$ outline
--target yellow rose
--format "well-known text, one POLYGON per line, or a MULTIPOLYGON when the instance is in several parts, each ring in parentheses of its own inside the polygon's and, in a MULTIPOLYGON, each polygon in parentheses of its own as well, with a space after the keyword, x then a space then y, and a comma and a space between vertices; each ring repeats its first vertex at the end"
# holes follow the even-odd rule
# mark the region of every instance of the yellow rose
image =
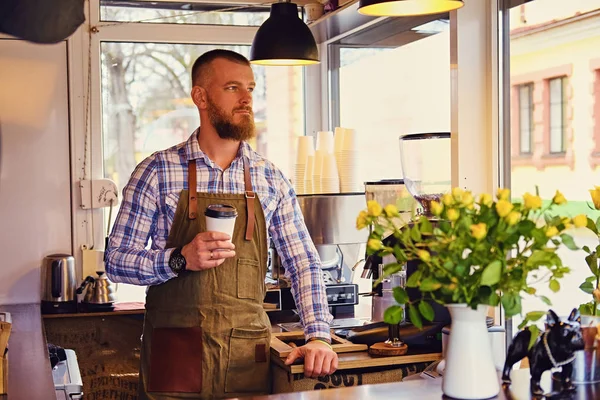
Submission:
POLYGON ((436 201, 432 201, 430 205, 433 215, 437 216, 441 215, 442 212, 444 207, 443 205, 436 201))
POLYGON ((367 225, 367 221, 368 213, 364 210, 359 213, 359 214, 356 221, 356 228, 359 230, 364 229, 367 225))
POLYGON ((511 211, 506 217, 506 221, 510 227, 516 224, 520 220, 522 215, 519 212, 515 211, 511 211))
POLYGON ((496 210, 498 214, 501 218, 503 218, 509 215, 513 208, 514 207, 512 203, 506 200, 499 200, 496 204, 496 210))
POLYGON ((589 190, 589 191, 591 195, 594 206, 596 210, 600 210, 600 186, 595 186, 595 189, 593 190, 589 190))
POLYGON ((497 198, 500 200, 508 200, 510 196, 510 189, 500 188, 498 188, 497 194, 497 198))
POLYGON ((547 228, 545 233, 546 237, 550 237, 549 238, 557 235, 559 232, 556 226, 551 226, 547 228))
POLYGON ((458 210, 452 208, 447 210, 447 219, 453 222, 459 219, 460 213, 458 210))
POLYGON ((381 215, 382 211, 383 211, 381 206, 377 201, 373 200, 368 200, 367 205, 368 214, 373 217, 377 217, 381 215))
POLYGON ((586 227, 587 225, 587 216, 584 214, 580 214, 573 218, 573 224, 577 227, 586 227))
POLYGON ((529 193, 525 193, 523 197, 524 203, 525 208, 533 210, 540 209, 542 206, 542 200, 539 196, 533 195, 529 193))
POLYGON ((381 249, 383 246, 382 242, 380 240, 374 239, 369 239, 367 243, 368 248, 373 251, 377 251, 381 249))
POLYGON ((563 194, 559 191, 557 190, 555 195, 553 198, 552 202, 555 204, 559 205, 567 203, 567 201, 563 194))
POLYGON ((425 262, 429 262, 431 258, 430 253, 426 250, 418 250, 417 253, 418 257, 423 261, 425 262))
POLYGON ((465 191, 462 197, 462 204, 467 207, 471 206, 474 202, 474 199, 470 191, 465 191))
POLYGON ((479 199, 479 203, 488 207, 491 207, 493 203, 493 199, 491 195, 487 193, 484 193, 480 195, 479 199))
POLYGON ((565 229, 569 229, 572 225, 572 223, 571 219, 567 217, 563 217, 561 221, 565 227, 565 229))
POLYGON ((462 202, 462 197, 464 193, 464 192, 461 188, 457 187, 456 187, 452 189, 452 195, 455 201, 460 202, 462 202))
POLYGON ((387 217, 391 217, 398 216, 399 214, 399 212, 397 208, 394 204, 389 204, 384 207, 384 211, 387 217))
POLYGON ((451 206, 454 202, 452 195, 448 193, 447 193, 443 195, 442 200, 443 204, 447 206, 451 206))
POLYGON ((478 240, 480 240, 484 238, 487 234, 487 227, 485 223, 477 223, 479 224, 475 224, 470 227, 471 235, 473 237, 478 240))

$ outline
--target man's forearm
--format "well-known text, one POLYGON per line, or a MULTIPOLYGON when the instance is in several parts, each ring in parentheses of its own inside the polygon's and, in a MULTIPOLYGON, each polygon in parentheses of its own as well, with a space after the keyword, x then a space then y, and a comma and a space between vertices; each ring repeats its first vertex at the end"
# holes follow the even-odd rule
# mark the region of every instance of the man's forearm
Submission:
POLYGON ((109 279, 114 282, 119 282, 136 285, 154 285, 162 283, 177 276, 171 269, 168 264, 169 258, 173 249, 162 250, 130 249, 109 246, 106 256, 106 263, 105 267, 109 279))

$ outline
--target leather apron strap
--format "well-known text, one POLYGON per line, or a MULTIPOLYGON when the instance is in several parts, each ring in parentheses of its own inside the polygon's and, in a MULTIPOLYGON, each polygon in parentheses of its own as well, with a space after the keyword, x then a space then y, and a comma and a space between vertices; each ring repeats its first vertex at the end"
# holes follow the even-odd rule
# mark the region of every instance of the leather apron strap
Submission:
MULTIPOLYGON (((253 237, 255 221, 254 208, 254 200, 256 196, 252 186, 249 166, 244 157, 243 159, 244 171, 244 179, 245 189, 244 193, 246 201, 247 220, 245 238, 246 241, 251 241, 253 237)), ((188 185, 189 207, 189 212, 188 216, 191 221, 197 218, 197 203, 196 198, 197 194, 196 161, 191 159, 188 164, 188 185)))
POLYGON ((196 160, 191 160, 188 164, 188 192, 189 200, 188 204, 189 206, 189 219, 192 220, 196 219, 197 215, 197 192, 196 188, 197 184, 197 177, 196 160))
POLYGON ((255 221, 254 204, 255 204, 254 200, 256 195, 253 191, 250 172, 249 167, 244 157, 244 167, 245 195, 246 201, 247 215, 247 219, 245 239, 247 241, 251 241, 253 237, 254 227, 255 221))

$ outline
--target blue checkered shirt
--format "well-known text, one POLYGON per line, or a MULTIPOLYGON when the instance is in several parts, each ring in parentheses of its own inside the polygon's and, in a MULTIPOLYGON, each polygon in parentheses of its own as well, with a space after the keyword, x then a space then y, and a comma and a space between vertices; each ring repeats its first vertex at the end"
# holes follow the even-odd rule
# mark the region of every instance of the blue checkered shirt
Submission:
POLYGON ((157 285, 177 276, 169 267, 168 261, 173 250, 165 247, 181 190, 187 189, 187 160, 197 160, 197 188, 198 192, 244 194, 244 174, 242 156, 249 161, 253 189, 259 198, 266 220, 267 228, 290 281, 293 295, 304 327, 306 339, 317 337, 329 338, 331 317, 328 308, 319 256, 309 235, 293 189, 289 181, 277 167, 257 153, 245 142, 241 143, 237 156, 228 169, 223 170, 199 149, 196 130, 185 143, 154 153, 137 166, 123 192, 122 202, 110 236, 106 253, 106 273, 112 281, 138 285, 157 285), (152 244, 146 249, 149 238, 152 244))

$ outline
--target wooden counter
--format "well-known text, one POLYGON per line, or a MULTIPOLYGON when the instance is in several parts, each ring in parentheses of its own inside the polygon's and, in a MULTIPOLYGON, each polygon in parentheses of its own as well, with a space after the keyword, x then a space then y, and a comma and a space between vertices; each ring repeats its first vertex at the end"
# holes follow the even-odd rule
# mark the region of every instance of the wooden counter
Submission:
POLYGON ((45 336, 44 334, 39 304, 20 304, 18 305, 8 305, 0 306, 0 311, 11 313, 12 323, 12 329, 8 344, 9 349, 8 358, 9 365, 8 372, 8 395, 1 395, 0 399, 48 400, 54 396, 55 390, 52 378, 52 373, 45 336))
MULTIPOLYGON (((244 400, 335 400, 360 399, 393 400, 434 400, 447 399, 442 392, 442 379, 431 380, 425 379, 417 379, 401 382, 358 386, 345 388, 289 393, 274 395, 244 397, 244 400)), ((511 375, 513 382, 510 388, 502 389, 496 400, 531 400, 529 393, 529 369, 513 370, 511 375)), ((578 386, 577 392, 569 400, 585 400, 600 399, 600 383, 578 386)), ((542 386, 545 390, 549 390, 550 384, 550 377, 547 373, 542 380, 542 386)))

